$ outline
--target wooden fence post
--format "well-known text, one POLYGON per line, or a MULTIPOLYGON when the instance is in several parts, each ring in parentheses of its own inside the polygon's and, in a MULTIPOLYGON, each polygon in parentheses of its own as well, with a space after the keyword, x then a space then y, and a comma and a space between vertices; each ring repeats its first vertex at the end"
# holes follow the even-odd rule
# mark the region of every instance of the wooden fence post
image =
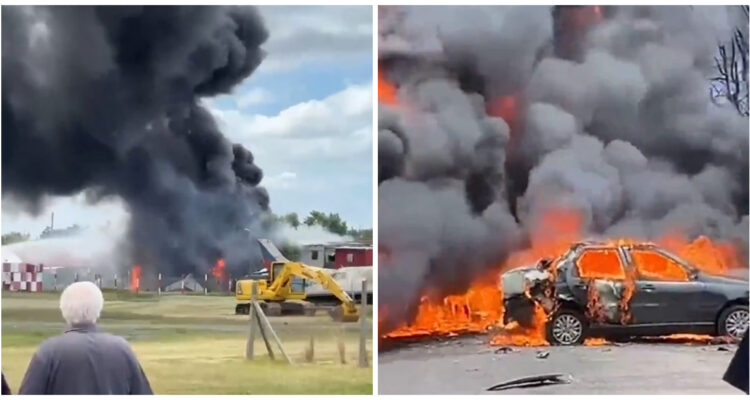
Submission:
POLYGON ((366 346, 367 334, 367 315, 366 317, 367 309, 367 280, 363 279, 361 283, 361 297, 360 320, 360 330, 359 353, 359 367, 366 368, 369 364, 367 357, 367 350, 366 346))
POLYGON ((249 316, 249 323, 250 323, 248 340, 246 344, 246 359, 252 360, 254 356, 254 346, 256 325, 257 323, 255 315, 255 309, 254 304, 257 299, 257 283, 254 281, 251 285, 251 301, 248 312, 249 316))

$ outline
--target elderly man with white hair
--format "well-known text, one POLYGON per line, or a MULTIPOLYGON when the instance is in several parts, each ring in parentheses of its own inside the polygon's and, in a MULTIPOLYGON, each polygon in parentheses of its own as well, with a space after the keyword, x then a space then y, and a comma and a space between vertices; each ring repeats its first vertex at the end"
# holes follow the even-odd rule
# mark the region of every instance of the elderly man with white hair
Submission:
POLYGON ((91 282, 77 282, 68 286, 63 292, 60 299, 60 309, 68 326, 63 334, 44 341, 32 358, 18 394, 153 394, 150 385, 129 344, 123 338, 98 331, 96 327, 96 322, 100 315, 104 301, 100 289, 91 282))

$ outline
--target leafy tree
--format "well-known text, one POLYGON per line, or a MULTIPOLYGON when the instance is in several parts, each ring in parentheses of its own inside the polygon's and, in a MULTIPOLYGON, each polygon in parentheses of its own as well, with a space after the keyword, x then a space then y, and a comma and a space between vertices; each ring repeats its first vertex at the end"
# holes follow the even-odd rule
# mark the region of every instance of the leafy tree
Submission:
POLYGON ((2 235, 2 245, 5 245, 14 243, 23 242, 29 240, 30 236, 28 233, 24 234, 17 232, 10 232, 10 233, 2 235))
POLYGON ((298 215, 295 211, 291 213, 287 214, 283 217, 284 221, 295 229, 299 227, 300 223, 298 215))
POLYGON ((342 236, 347 234, 348 228, 346 222, 342 220, 338 213, 329 213, 325 219, 325 223, 324 228, 331 232, 342 236))
POLYGON ((318 225, 330 232, 342 235, 347 235, 348 229, 346 222, 342 220, 338 213, 331 213, 327 214, 314 210, 305 218, 304 223, 308 226, 318 225))
POLYGON ((305 225, 310 226, 317 225, 325 227, 326 218, 325 214, 319 211, 314 210, 305 218, 304 223, 305 225))

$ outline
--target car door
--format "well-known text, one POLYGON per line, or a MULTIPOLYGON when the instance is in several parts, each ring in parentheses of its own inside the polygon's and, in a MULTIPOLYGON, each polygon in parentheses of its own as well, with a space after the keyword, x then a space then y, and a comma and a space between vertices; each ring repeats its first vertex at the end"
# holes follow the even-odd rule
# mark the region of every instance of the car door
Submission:
POLYGON ((631 311, 633 315, 633 324, 679 324, 712 323, 714 315, 708 312, 704 304, 712 299, 707 299, 704 284, 694 279, 690 270, 673 258, 655 248, 649 247, 633 247, 626 249, 628 260, 636 272, 636 288, 631 301, 631 311))
POLYGON ((568 287, 578 303, 582 305, 594 324, 620 324, 620 302, 625 274, 624 263, 616 247, 606 246, 589 246, 581 249, 577 255, 573 258, 571 268, 568 268, 568 287))

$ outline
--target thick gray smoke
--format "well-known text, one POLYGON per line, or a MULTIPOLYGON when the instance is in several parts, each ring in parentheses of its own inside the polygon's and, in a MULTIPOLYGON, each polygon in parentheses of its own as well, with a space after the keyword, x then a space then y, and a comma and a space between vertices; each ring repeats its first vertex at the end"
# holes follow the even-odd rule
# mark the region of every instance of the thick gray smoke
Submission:
POLYGON ((230 143, 218 129, 210 113, 202 107, 199 99, 227 92, 256 69, 265 55, 259 47, 269 36, 256 9, 250 7, 2 7, 2 130, 3 138, 2 163, 3 195, 24 203, 31 212, 39 211, 47 196, 70 195, 85 191, 93 201, 110 196, 123 198, 131 216, 129 239, 131 262, 167 273, 183 273, 208 270, 220 256, 226 258, 227 268, 244 271, 257 252, 245 228, 257 226, 258 215, 268 208, 268 195, 259 185, 263 173, 253 162, 252 154, 240 145, 230 143))
POLYGON ((421 294, 434 291, 441 295, 466 289, 466 283, 502 262, 508 253, 525 245, 540 216, 550 209, 571 209, 583 216, 587 235, 653 237, 672 232, 732 241, 747 251, 748 233, 748 120, 731 107, 714 105, 709 94, 709 80, 715 73, 713 61, 719 41, 731 40, 733 28, 748 22, 740 7, 551 7, 418 7, 410 8, 380 8, 380 73, 396 87, 397 105, 381 102, 379 133, 380 297, 387 328, 410 318, 421 294), (513 106, 497 106, 499 99, 512 101, 513 106))

